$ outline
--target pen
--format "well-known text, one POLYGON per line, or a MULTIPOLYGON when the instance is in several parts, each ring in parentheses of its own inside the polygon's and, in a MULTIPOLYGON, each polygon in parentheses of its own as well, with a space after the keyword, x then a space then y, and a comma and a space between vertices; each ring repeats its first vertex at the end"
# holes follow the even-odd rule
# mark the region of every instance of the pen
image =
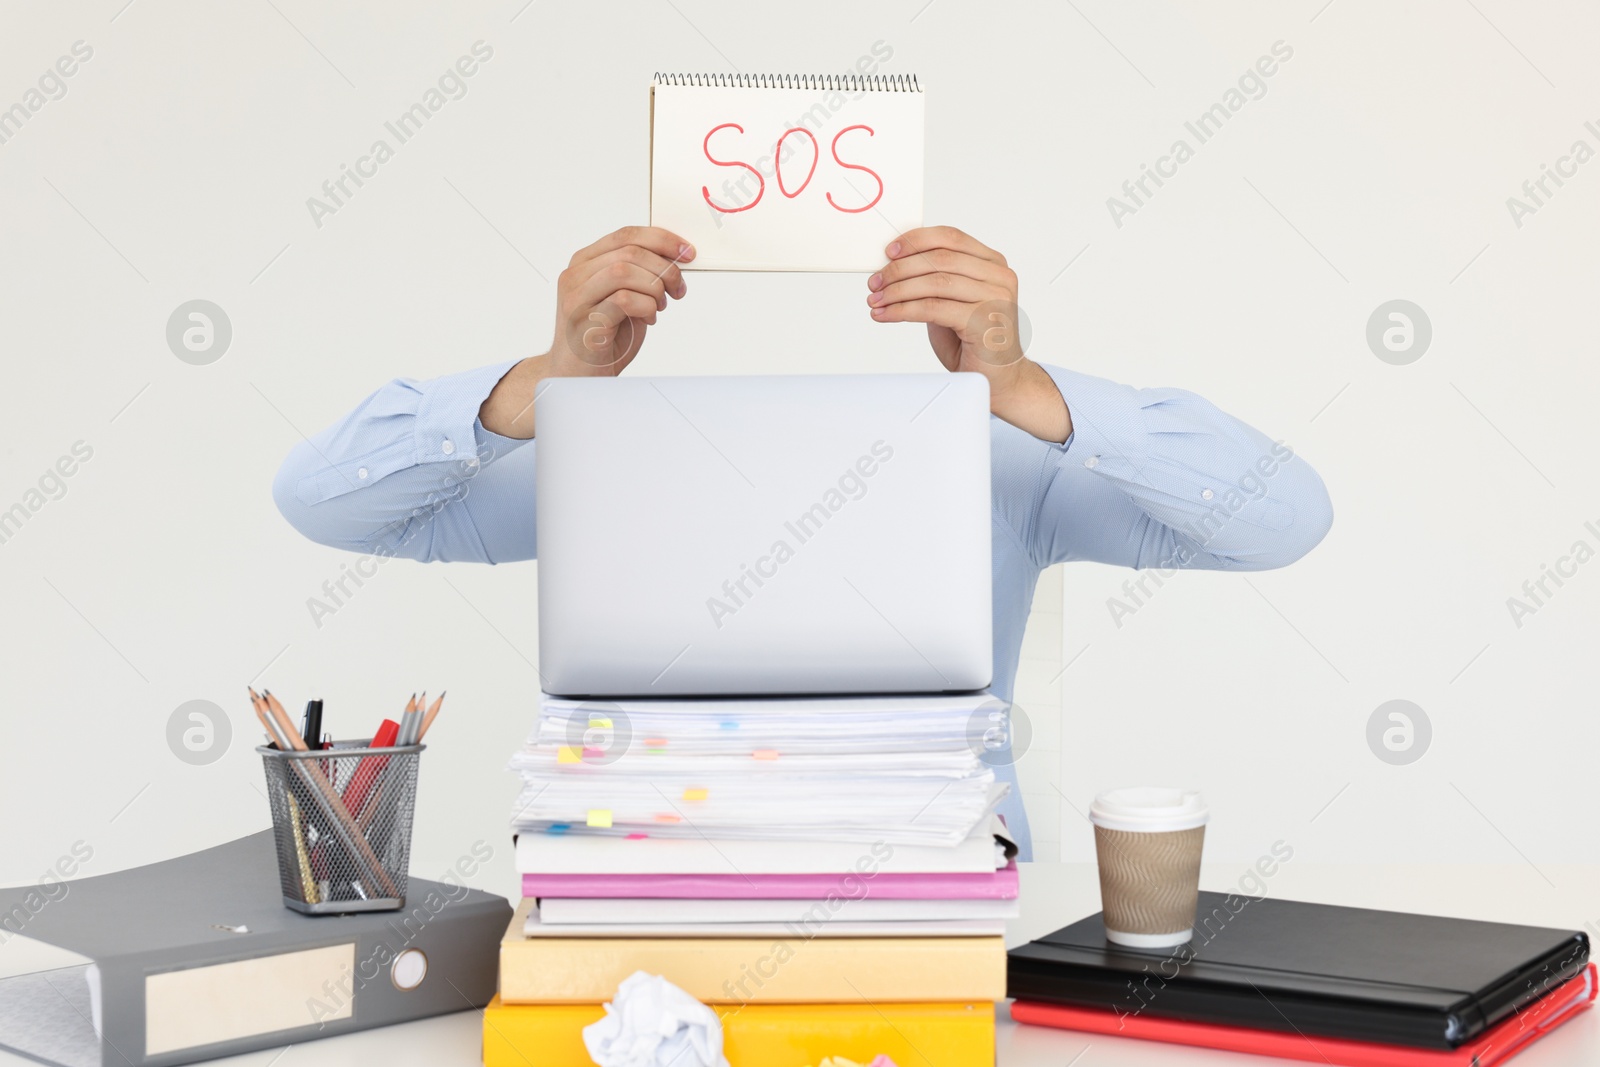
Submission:
POLYGON ((287 796, 290 819, 292 825, 301 880, 302 893, 307 904, 317 904, 320 899, 315 881, 312 874, 311 865, 302 822, 302 813, 292 790, 287 796))
POLYGON ((321 725, 322 721, 323 702, 320 698, 308 701, 304 715, 301 734, 308 747, 314 748, 318 746, 318 740, 322 733, 321 725))
MULTIPOLYGON (((307 702, 302 721, 301 735, 308 749, 318 749, 322 747, 319 742, 323 713, 323 700, 313 699, 307 702)), ((310 805, 306 814, 307 827, 315 830, 319 836, 326 836, 328 824, 313 817, 314 805, 310 805)), ((330 771, 329 761, 319 759, 316 765, 326 777, 330 771)), ((313 859, 320 858, 320 854, 314 854, 313 859)))
MULTIPOLYGON (((337 791, 342 791, 337 780, 338 774, 338 761, 333 759, 320 760, 323 771, 337 791)), ((321 736, 321 742, 315 746, 323 751, 334 749, 332 733, 324 731, 321 736)))

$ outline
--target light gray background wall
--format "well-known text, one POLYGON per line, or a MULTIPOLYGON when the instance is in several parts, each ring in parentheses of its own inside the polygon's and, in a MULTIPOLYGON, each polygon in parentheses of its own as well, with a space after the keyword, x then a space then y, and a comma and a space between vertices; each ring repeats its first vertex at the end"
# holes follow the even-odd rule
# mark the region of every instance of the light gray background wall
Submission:
MULTIPOLYGON (((608 4, 111 1, 68 5, 6 4, 0 44, 0 108, 16 103, 79 40, 94 54, 0 149, 0 312, 5 368, 0 505, 42 503, 0 547, 2 881, 31 880, 81 840, 94 848, 85 875, 198 848, 266 825, 245 682, 328 699, 333 723, 353 733, 421 686, 452 691, 424 771, 416 871, 441 872, 479 838, 498 849, 477 883, 510 892, 505 761, 528 723, 535 691, 535 566, 429 568, 393 561, 319 629, 306 604, 349 558, 300 540, 273 511, 267 485, 283 453, 391 376, 428 376, 542 350, 551 332, 552 279, 573 249, 645 213, 646 86, 652 71, 844 71, 881 40, 894 50, 884 72, 917 72, 928 89, 928 213, 1002 249, 1021 274, 1035 357, 1141 385, 1187 386, 1284 440, 1321 470, 1336 500, 1335 530, 1307 561, 1278 574, 1180 574, 1117 625, 1107 605, 1130 574, 1089 565, 1046 575, 1018 694, 1036 724, 1023 775, 1044 855, 1090 856, 1082 812, 1097 788, 1139 780, 1195 783, 1213 799, 1212 859, 1247 863, 1281 837, 1309 861, 1481 859, 1515 864, 1536 892, 1546 863, 1600 861, 1586 812, 1597 729, 1584 673, 1600 596, 1600 563, 1586 563, 1518 628, 1505 603, 1580 540, 1600 548, 1590 431, 1600 161, 1587 163, 1518 227, 1505 202, 1581 139, 1600 150, 1592 7, 1495 1, 1207 4, 814 3, 795 7, 674 0, 608 4), (480 39, 494 57, 342 210, 315 226, 305 203, 480 39), (224 308, 234 333, 225 356, 205 367, 179 361, 164 338, 174 308, 200 297, 224 308), (1409 366, 1381 362, 1364 339, 1368 316, 1391 299, 1413 300, 1432 322, 1432 346, 1409 366), (1425 755, 1397 766, 1368 748, 1368 718, 1389 699, 1415 701, 1432 725, 1425 755), (233 740, 213 763, 189 766, 168 747, 168 721, 194 699, 225 708, 233 740), (1184 130, 1280 40, 1294 53, 1208 144, 1184 130), (1180 137, 1195 156, 1119 227, 1106 202, 1180 137), (28 494, 78 441, 93 452, 49 499, 28 494)), ((696 276, 638 362, 652 374, 937 369, 919 329, 870 323, 861 277, 696 276)))

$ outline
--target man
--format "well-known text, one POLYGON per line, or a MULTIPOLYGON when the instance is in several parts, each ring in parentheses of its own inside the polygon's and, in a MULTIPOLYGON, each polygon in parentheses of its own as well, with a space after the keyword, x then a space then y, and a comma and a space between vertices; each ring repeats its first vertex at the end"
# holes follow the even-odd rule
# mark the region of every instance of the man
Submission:
MULTIPOLYGON (((1054 562, 1090 560, 1137 568, 1259 570, 1287 565, 1314 548, 1331 526, 1331 505, 1321 480, 1303 459, 1193 394, 1173 389, 1136 389, 1030 360, 997 309, 1016 308, 1018 278, 1001 255, 956 228, 932 227, 908 231, 886 247, 886 266, 867 280, 869 315, 879 322, 925 322, 933 351, 946 370, 983 373, 991 390, 994 693, 1011 698, 1024 628, 1039 573, 1054 562)), ((345 418, 291 451, 273 486, 277 505, 292 525, 316 542, 358 552, 434 561, 502 562, 535 558, 534 394, 545 377, 618 374, 631 363, 668 302, 687 294, 679 263, 692 261, 694 249, 660 228, 627 227, 578 252, 559 277, 556 336, 548 353, 420 383, 401 378, 380 388, 345 418)), ((1002 767, 1014 790, 1002 808, 1026 858, 1032 852, 1013 767, 1002 767)))

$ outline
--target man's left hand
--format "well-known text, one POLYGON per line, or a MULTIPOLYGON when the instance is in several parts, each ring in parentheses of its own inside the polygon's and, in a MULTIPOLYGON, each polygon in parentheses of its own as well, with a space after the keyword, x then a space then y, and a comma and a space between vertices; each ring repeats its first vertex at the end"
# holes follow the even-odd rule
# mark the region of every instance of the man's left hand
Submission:
POLYGON ((1017 296, 1018 279, 1001 254, 958 229, 938 226, 915 229, 900 235, 885 249, 889 264, 868 279, 870 315, 879 322, 925 322, 933 351, 947 370, 982 373, 989 381, 993 414, 1043 439, 1063 443, 1071 433, 1070 415, 1052 379, 1023 352, 1017 296))

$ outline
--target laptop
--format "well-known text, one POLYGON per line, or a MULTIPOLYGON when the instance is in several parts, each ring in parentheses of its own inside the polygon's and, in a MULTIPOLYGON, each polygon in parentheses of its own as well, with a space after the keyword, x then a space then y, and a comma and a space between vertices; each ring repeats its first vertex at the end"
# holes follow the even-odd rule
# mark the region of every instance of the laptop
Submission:
POLYGON ((986 379, 976 374, 554 379, 536 395, 539 667, 545 691, 562 696, 660 696, 795 693, 970 691, 988 686, 992 675, 989 400, 986 379))

